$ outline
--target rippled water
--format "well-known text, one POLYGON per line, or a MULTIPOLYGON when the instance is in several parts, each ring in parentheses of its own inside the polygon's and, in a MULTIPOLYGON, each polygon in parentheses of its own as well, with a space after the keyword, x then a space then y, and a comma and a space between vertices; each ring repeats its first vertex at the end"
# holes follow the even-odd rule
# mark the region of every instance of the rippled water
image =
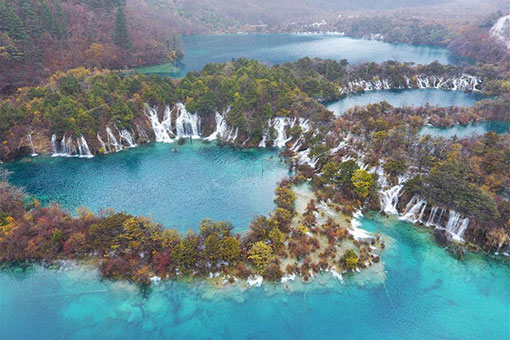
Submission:
POLYGON ((244 292, 238 287, 218 291, 205 284, 166 283, 156 287, 145 297, 133 286, 128 283, 99 280, 95 271, 80 267, 58 272, 37 267, 25 274, 18 270, 0 270, 0 295, 2 306, 0 334, 2 339, 114 339, 314 339, 457 339, 462 340, 507 339, 509 332, 510 271, 507 264, 470 254, 464 262, 456 261, 444 250, 433 243, 431 234, 404 222, 377 217, 363 220, 363 228, 384 233, 387 247, 382 257, 385 265, 364 273, 344 277, 346 282, 341 283, 325 274, 311 284, 291 283, 287 291, 281 285, 252 288, 244 292))
POLYGON ((274 209, 273 197, 277 182, 288 174, 287 167, 278 159, 278 151, 261 149, 243 150, 195 141, 182 146, 154 143, 113 154, 88 159, 43 157, 27 158, 4 166, 12 172, 10 180, 13 184, 25 187, 28 193, 36 196, 44 203, 55 202, 72 211, 79 207, 86 206, 95 212, 108 208, 144 216, 150 215, 156 221, 168 227, 176 227, 183 231, 191 227, 196 229, 203 218, 231 221, 238 231, 246 229, 254 215, 268 213, 274 209), (177 146, 178 152, 172 152, 177 146))
POLYGON ((437 60, 443 64, 452 63, 458 63, 460 60, 445 49, 431 46, 417 46, 405 44, 392 44, 375 40, 357 39, 342 36, 320 35, 274 34, 251 34, 247 35, 233 34, 223 35, 197 35, 182 37, 185 55, 178 64, 180 70, 176 70, 172 64, 157 65, 157 66, 140 68, 137 72, 146 73, 166 74, 173 76, 183 76, 189 71, 199 70, 208 63, 226 62, 236 58, 256 59, 271 65, 295 61, 304 57, 331 59, 337 60, 346 59, 351 63, 358 63, 370 61, 379 62, 390 60, 413 62, 419 64, 427 64, 437 60))
POLYGON ((456 106, 471 106, 485 97, 481 94, 438 89, 406 89, 404 90, 389 90, 369 91, 359 94, 350 95, 338 101, 327 104, 327 108, 334 112, 336 115, 340 115, 349 109, 356 106, 362 106, 381 102, 385 101, 395 107, 408 106, 422 106, 427 104, 433 106, 445 107, 456 106))

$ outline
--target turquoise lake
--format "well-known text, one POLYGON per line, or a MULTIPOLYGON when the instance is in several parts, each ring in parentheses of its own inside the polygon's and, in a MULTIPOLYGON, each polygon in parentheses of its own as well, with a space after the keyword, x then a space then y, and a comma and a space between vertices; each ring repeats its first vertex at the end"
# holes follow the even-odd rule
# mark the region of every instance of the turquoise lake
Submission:
MULTIPOLYGON (((372 339, 409 339, 488 340, 510 339, 510 268, 507 257, 494 258, 470 253, 460 262, 435 243, 429 231, 395 219, 375 215, 362 218, 362 229, 383 234, 386 242, 381 264, 353 276, 346 275, 343 283, 325 273, 308 285, 293 281, 286 287, 280 284, 247 289, 237 286, 221 290, 213 289, 205 283, 166 282, 153 287, 146 295, 127 282, 102 280, 94 269, 83 266, 68 265, 63 269, 48 269, 36 266, 24 272, 21 268, 0 268, 0 339, 38 340, 43 339, 372 339)), ((22 159, 4 166, 14 172, 9 179, 46 203, 56 201, 70 210, 85 205, 96 211, 108 207, 134 214, 151 215, 154 220, 183 231, 196 228, 203 217, 232 221, 237 231, 245 230, 254 214, 266 214, 274 208, 274 189, 278 181, 288 175, 287 166, 278 159, 278 150, 243 150, 196 142, 179 146, 152 143, 118 153, 86 159, 40 157, 22 159)), ((305 56, 339 59, 346 58, 351 62, 378 61, 397 58, 402 61, 456 63, 456 59, 445 49, 422 46, 399 45, 336 36, 276 35, 230 35, 185 37, 183 41, 186 55, 181 62, 182 72, 200 69, 205 63, 224 61, 240 57, 260 60, 272 64, 293 61, 305 56)), ((345 98, 339 105, 338 112, 344 112, 344 107, 386 100, 395 105, 471 105, 479 98, 466 93, 426 89, 418 90, 372 92, 345 98)), ((166 74, 162 65, 156 73, 166 74)))
POLYGON ((145 296, 129 283, 100 280, 96 272, 82 267, 72 267, 65 271, 50 270, 37 267, 24 273, 20 269, 0 271, 2 311, 1 339, 10 339, 271 339, 438 339, 481 340, 508 339, 509 331, 510 271, 507 263, 471 254, 461 263, 433 242, 431 233, 403 222, 375 216, 363 219, 363 228, 385 234, 387 248, 383 254, 384 265, 344 279, 344 284, 326 274, 310 284, 292 283, 285 290, 281 285, 252 288, 245 291, 235 287, 224 290, 214 290, 205 284, 169 282, 156 286, 145 296))
POLYGON ((451 138, 455 136, 458 138, 463 138, 473 136, 482 135, 488 132, 494 132, 498 134, 510 133, 510 123, 501 121, 484 121, 482 122, 474 123, 467 125, 458 125, 451 127, 439 128, 441 127, 425 127, 420 130, 420 134, 425 135, 430 135, 434 137, 440 137, 451 138))
POLYGON ((24 187, 28 193, 37 197, 44 204, 56 202, 73 212, 79 207, 85 206, 95 212, 109 207, 136 215, 151 216, 155 221, 184 232, 191 228, 197 230, 203 218, 231 221, 238 231, 246 230, 255 214, 267 214, 274 209, 273 197, 277 182, 288 174, 287 166, 278 159, 278 150, 243 150, 195 141, 191 144, 181 145, 153 143, 113 154, 95 157, 91 159, 40 157, 24 159, 4 166, 12 173, 9 179, 13 184, 24 187), (179 152, 172 152, 175 147, 179 152))
POLYGON ((173 65, 169 64, 152 67, 144 67, 137 71, 143 73, 151 73, 181 77, 189 71, 198 71, 207 63, 225 62, 242 57, 250 59, 255 59, 270 65, 292 62, 304 57, 317 57, 336 60, 345 59, 354 64, 371 61, 380 62, 391 60, 397 60, 403 62, 413 62, 419 64, 427 64, 437 60, 443 64, 460 62, 460 59, 447 50, 442 48, 427 46, 416 46, 405 44, 392 44, 376 40, 358 39, 343 36, 325 35, 281 34, 226 34, 222 35, 200 35, 186 36, 182 38, 185 55, 177 65, 180 70, 176 71, 173 65))
POLYGON ((433 106, 445 107, 456 106, 472 106, 478 101, 484 99, 483 95, 476 93, 438 89, 407 89, 403 90, 389 90, 369 91, 359 94, 352 94, 338 101, 330 103, 326 105, 329 110, 333 111, 335 115, 341 115, 349 109, 356 106, 362 106, 386 101, 393 106, 397 107, 408 106, 422 106, 426 104, 433 106))

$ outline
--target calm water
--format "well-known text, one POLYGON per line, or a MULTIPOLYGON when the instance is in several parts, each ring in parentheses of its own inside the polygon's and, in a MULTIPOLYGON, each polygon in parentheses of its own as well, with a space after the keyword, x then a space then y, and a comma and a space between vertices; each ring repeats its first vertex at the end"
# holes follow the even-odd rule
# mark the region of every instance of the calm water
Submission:
POLYGON ((2 306, 0 334, 1 339, 183 339, 456 339, 460 340, 509 339, 510 271, 507 264, 471 255, 462 263, 454 259, 443 249, 433 244, 431 235, 407 223, 379 218, 363 220, 363 227, 387 235, 387 248, 383 256, 385 266, 346 279, 344 284, 325 275, 312 284, 291 283, 291 291, 273 287, 253 288, 243 292, 238 288, 221 291, 213 290, 205 285, 170 283, 157 286, 146 299, 131 285, 121 282, 100 281, 94 271, 77 268, 61 272, 36 268, 28 273, 6 270, 0 271, 0 295, 2 306))
POLYGON ((176 227, 184 231, 191 227, 197 228, 201 220, 207 217, 217 220, 229 220, 240 230, 246 229, 254 214, 266 214, 274 208, 273 200, 276 183, 287 174, 287 168, 279 160, 277 150, 242 150, 197 142, 177 147, 180 152, 173 152, 174 145, 154 143, 114 154, 87 159, 41 157, 25 159, 5 166, 13 173, 10 178, 12 183, 24 187, 44 203, 57 202, 72 211, 84 205, 96 212, 107 207, 137 215, 147 215, 169 227, 176 227))
POLYGON ((306 56, 337 60, 346 59, 351 63, 358 63, 370 61, 379 62, 391 60, 414 62, 418 64, 427 64, 436 60, 442 63, 456 63, 460 61, 446 49, 427 46, 416 46, 404 44, 394 44, 378 41, 351 38, 342 36, 320 35, 276 34, 258 34, 242 35, 229 34, 225 35, 196 35, 183 37, 183 46, 185 54, 179 64, 180 71, 170 64, 141 68, 137 72, 164 74, 175 76, 183 76, 189 71, 199 70, 207 63, 225 62, 235 58, 242 58, 255 59, 272 65, 295 61, 306 56))
POLYGON ((471 106, 478 101, 485 97, 481 94, 458 91, 453 91, 438 89, 408 89, 404 90, 391 90, 369 91, 359 94, 350 95, 336 102, 329 103, 326 107, 337 115, 341 115, 349 109, 357 105, 361 106, 386 101, 395 107, 408 106, 421 106, 427 104, 434 106, 444 107, 457 106, 471 106))
POLYGON ((420 134, 425 135, 430 135, 434 137, 442 137, 451 138, 455 136, 458 138, 463 138, 473 136, 482 135, 488 132, 494 132, 498 134, 510 133, 510 122, 490 121, 485 121, 483 122, 475 123, 467 125, 458 125, 451 127, 444 128, 434 127, 425 127, 420 130, 420 134))

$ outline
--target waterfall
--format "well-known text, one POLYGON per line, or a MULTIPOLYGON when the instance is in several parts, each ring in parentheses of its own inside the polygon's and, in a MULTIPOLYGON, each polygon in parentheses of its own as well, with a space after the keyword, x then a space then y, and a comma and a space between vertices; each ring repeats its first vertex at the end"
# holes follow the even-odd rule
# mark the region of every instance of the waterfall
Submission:
POLYGON ((38 155, 35 151, 32 138, 31 131, 27 136, 31 149, 31 156, 34 157, 38 156, 38 155))
POLYGON ((184 138, 188 137, 195 138, 200 138, 200 116, 196 113, 192 114, 187 111, 185 107, 182 103, 177 103, 177 107, 179 112, 179 114, 176 120, 176 126, 177 138, 184 138))
POLYGON ((82 134, 78 140, 79 152, 81 158, 92 158, 94 157, 90 151, 89 147, 83 135, 82 134))
POLYGON ((107 137, 108 135, 108 141, 109 145, 114 147, 115 148, 115 152, 121 151, 123 149, 122 145, 118 143, 116 138, 112 131, 109 127, 106 127, 107 137))
POLYGON ((310 131, 311 130, 311 126, 310 122, 306 119, 302 118, 299 118, 299 125, 304 133, 306 133, 310 131))
POLYGON ((400 219, 409 221, 413 223, 414 223, 418 222, 420 217, 418 216, 422 216, 421 211, 425 208, 422 208, 428 204, 425 200, 421 199, 417 196, 414 196, 406 206, 406 210, 404 215, 400 217, 400 219), (417 214, 420 213, 420 215, 417 214))
POLYGON ((204 140, 211 141, 215 140, 219 137, 224 138, 227 132, 228 127, 227 123, 224 118, 220 113, 216 112, 215 115, 216 128, 214 132, 204 140))
POLYGON ((446 231, 452 235, 452 238, 458 241, 463 241, 463 236, 465 231, 468 227, 470 222, 470 218, 461 218, 460 214, 453 210, 449 210, 449 216, 448 221, 445 227, 446 231))
POLYGON ((399 201, 399 199, 403 185, 397 185, 386 190, 381 192, 380 197, 381 211, 388 215, 398 215, 397 205, 399 201))
POLYGON ((56 134, 53 134, 51 138, 52 152, 53 152, 52 156, 55 157, 59 156, 58 154, 57 143, 56 145, 57 138, 56 134))
POLYGON ((151 108, 147 105, 145 105, 144 112, 145 115, 149 120, 152 126, 155 136, 156 142, 169 143, 173 143, 174 141, 171 136, 175 136, 172 131, 171 116, 171 111, 168 105, 167 107, 166 105, 163 121, 159 122, 158 114, 156 109, 151 108))
POLYGON ((274 119, 274 127, 277 132, 277 138, 273 141, 273 146, 280 148, 284 147, 286 144, 291 138, 287 138, 286 134, 285 129, 288 124, 288 119, 281 117, 279 117, 274 119))
POLYGON ((141 138, 147 143, 151 142, 150 141, 150 139, 145 129, 141 126, 137 124, 136 125, 136 129, 140 138, 141 138))
POLYGON ((97 134, 97 138, 100 143, 103 150, 103 152, 104 154, 109 153, 109 148, 108 150, 104 142, 98 132, 97 134))
POLYGON ((127 144, 129 148, 133 148, 137 146, 137 145, 133 137, 129 131, 125 129, 121 129, 123 130, 118 131, 120 137, 120 141, 124 140, 127 144))

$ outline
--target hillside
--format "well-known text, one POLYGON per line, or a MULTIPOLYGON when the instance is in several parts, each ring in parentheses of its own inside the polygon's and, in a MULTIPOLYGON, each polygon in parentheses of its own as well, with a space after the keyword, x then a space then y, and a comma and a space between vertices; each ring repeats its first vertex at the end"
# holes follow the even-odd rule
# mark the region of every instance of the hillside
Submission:
POLYGON ((24 85, 38 83, 57 70, 64 70, 79 66, 106 68, 123 68, 161 62, 177 58, 181 53, 177 31, 170 23, 159 20, 153 20, 154 13, 141 11, 137 12, 125 10, 125 0, 46 0, 42 1, 30 0, 23 1, 6 0, 0 2, 0 87, 0 92, 11 92, 24 85))

